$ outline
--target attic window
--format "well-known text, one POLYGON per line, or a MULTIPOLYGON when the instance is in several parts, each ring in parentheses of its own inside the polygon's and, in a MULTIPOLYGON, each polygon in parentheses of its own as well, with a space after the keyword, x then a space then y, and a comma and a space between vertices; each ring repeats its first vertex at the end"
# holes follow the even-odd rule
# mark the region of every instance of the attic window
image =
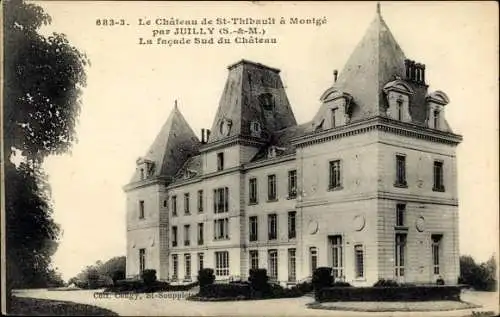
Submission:
POLYGON ((280 154, 282 154, 286 149, 281 147, 273 146, 272 146, 268 148, 267 158, 274 158, 280 154))
POLYGON ((259 99, 259 103, 262 109, 266 111, 273 111, 274 109, 274 99, 272 94, 270 93, 263 93, 257 98, 259 99))

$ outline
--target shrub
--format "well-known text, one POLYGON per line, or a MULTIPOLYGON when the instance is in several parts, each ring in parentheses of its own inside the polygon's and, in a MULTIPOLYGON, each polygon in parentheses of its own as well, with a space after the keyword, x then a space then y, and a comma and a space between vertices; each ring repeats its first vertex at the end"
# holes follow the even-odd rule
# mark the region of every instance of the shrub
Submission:
POLYGON ((200 270, 199 271, 198 276, 198 280, 200 287, 207 285, 213 284, 213 283, 215 279, 214 270, 210 268, 205 268, 200 270))
POLYGON ((152 269, 147 269, 142 272, 141 277, 144 283, 145 284, 150 285, 148 284, 153 284, 157 279, 156 274, 156 270, 152 269))
POLYGON ((401 285, 396 281, 388 279, 380 279, 372 286, 377 287, 397 287, 401 285))
POLYGON ((337 281, 339 282, 334 282, 332 285, 332 287, 352 287, 352 285, 350 283, 341 281, 337 281))
POLYGON ((440 277, 436 280, 436 285, 445 285, 445 281, 440 277))
POLYGON ((319 267, 315 270, 314 270, 312 279, 312 283, 314 290, 318 290, 327 287, 331 286, 333 283, 332 268, 328 267, 319 267))
POLYGON ((251 269, 249 272, 249 279, 250 285, 253 290, 257 292, 268 292, 270 287, 268 281, 267 270, 265 269, 251 269))
POLYGON ((112 273, 112 277, 113 283, 115 283, 119 280, 124 280, 125 278, 125 271, 119 270, 120 271, 115 271, 112 273))
POLYGON ((313 287, 311 282, 303 282, 294 286, 293 288, 297 288, 302 294, 306 294, 311 292, 313 291, 313 287))
POLYGON ((208 284, 200 287, 200 296, 208 298, 234 298, 238 297, 243 298, 251 298, 251 289, 249 285, 242 284, 236 283, 230 284, 208 284))

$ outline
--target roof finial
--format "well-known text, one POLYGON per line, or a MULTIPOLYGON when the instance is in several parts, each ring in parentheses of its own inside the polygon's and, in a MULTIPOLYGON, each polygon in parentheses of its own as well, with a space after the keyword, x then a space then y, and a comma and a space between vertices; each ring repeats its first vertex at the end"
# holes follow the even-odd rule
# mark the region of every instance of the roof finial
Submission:
POLYGON ((377 2, 377 7, 376 11, 377 9, 377 13, 380 17, 381 13, 380 2, 377 2))

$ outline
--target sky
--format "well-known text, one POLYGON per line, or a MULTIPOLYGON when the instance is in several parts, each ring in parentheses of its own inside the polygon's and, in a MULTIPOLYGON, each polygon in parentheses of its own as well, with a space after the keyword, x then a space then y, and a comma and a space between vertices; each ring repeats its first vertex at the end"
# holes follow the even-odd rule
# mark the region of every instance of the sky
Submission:
MULTIPOLYGON (((170 113, 176 99, 180 110, 195 132, 211 127, 227 75, 227 66, 244 58, 281 69, 281 74, 292 108, 299 123, 310 121, 320 106, 319 97, 333 82, 333 69, 341 69, 375 15, 376 2, 229 3, 125 2, 71 1, 38 2, 53 19, 52 24, 40 30, 45 34, 56 32, 66 34, 70 43, 87 54, 91 62, 87 72, 88 80, 82 96, 82 110, 77 128, 78 143, 73 146, 71 153, 47 158, 44 166, 49 175, 55 208, 54 219, 62 226, 63 234, 54 261, 66 280, 78 273, 84 266, 119 255, 125 255, 126 241, 124 185, 128 182, 135 168, 135 160, 144 154, 170 113), (327 18, 323 25, 270 25, 264 27, 267 36, 277 38, 277 44, 178 45, 139 45, 139 37, 150 38, 154 29, 166 31, 172 26, 138 26, 138 19, 154 19, 160 17, 192 19, 227 17, 276 18, 327 18), (96 26, 96 20, 104 18, 125 19, 129 26, 96 26)), ((480 261, 486 261, 498 248, 498 8, 495 2, 381 2, 383 17, 408 58, 426 64, 426 78, 431 90, 443 90, 452 100, 446 107, 445 116, 455 133, 463 135, 464 140, 457 149, 461 254, 470 254, 480 261)))

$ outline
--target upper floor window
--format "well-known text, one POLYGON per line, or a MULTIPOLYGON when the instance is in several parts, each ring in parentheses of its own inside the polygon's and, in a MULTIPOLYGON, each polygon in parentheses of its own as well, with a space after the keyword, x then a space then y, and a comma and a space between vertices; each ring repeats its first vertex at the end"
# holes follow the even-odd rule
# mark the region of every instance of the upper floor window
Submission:
POLYGON ((252 216, 250 217, 249 218, 249 241, 257 241, 258 239, 258 220, 257 216, 252 216))
POLYGON ((396 205, 396 226, 400 227, 404 227, 405 226, 405 222, 406 214, 405 216, 406 210, 406 205, 401 203, 396 205))
POLYGON ((214 240, 220 240, 229 239, 229 218, 220 218, 222 219, 218 219, 214 220, 214 240))
POLYGON ((443 162, 441 161, 434 161, 433 175, 434 181, 433 190, 436 191, 443 191, 445 190, 444 185, 443 166, 443 162))
POLYGON ((190 244, 190 225, 184 225, 184 246, 189 246, 190 244))
POLYGON ((433 113, 433 125, 434 129, 439 129, 440 113, 440 111, 438 110, 434 110, 433 113))
POLYGON ((340 160, 337 160, 329 162, 329 189, 340 189, 341 187, 341 165, 340 160))
POLYGON ((249 203, 251 204, 255 204, 258 202, 257 185, 257 179, 255 178, 251 178, 249 181, 249 203))
POLYGON ((297 197, 297 172, 296 170, 292 170, 288 172, 288 197, 292 199, 297 197))
POLYGON ((223 188, 214 189, 214 213, 221 213, 228 212, 229 208, 229 192, 228 187, 221 187, 223 188))
POLYGON ((175 196, 172 196, 171 200, 172 208, 172 214, 173 216, 177 216, 177 196, 173 195, 175 196))
POLYGON ((218 153, 217 154, 217 171, 220 171, 224 169, 224 153, 222 152, 218 153))
POLYGON ((402 155, 396 155, 396 180, 395 184, 396 186, 405 187, 407 186, 406 179, 406 156, 402 155))
POLYGON ((203 245, 204 243, 204 223, 198 223, 198 245, 203 245))
POLYGON ((276 175, 274 174, 270 175, 268 175, 268 200, 271 201, 275 200, 277 199, 277 195, 276 188, 277 187, 276 180, 276 175))
POLYGON ((203 190, 199 190, 198 193, 198 211, 199 213, 203 212, 203 190))
POLYGON ((289 212, 288 213, 288 237, 289 239, 293 239, 296 238, 296 211, 291 211, 289 212))
POLYGON ((189 193, 185 193, 184 196, 184 213, 186 214, 190 214, 190 195, 189 193))
POLYGON ((178 242, 178 237, 177 226, 172 226, 172 246, 175 247, 177 246, 178 242))
POLYGON ((144 203, 145 204, 143 200, 142 200, 140 201, 139 202, 139 219, 144 219, 145 217, 145 207, 144 203))
POLYGON ((271 214, 269 215, 268 216, 268 239, 271 240, 276 240, 277 238, 277 214, 271 214))

